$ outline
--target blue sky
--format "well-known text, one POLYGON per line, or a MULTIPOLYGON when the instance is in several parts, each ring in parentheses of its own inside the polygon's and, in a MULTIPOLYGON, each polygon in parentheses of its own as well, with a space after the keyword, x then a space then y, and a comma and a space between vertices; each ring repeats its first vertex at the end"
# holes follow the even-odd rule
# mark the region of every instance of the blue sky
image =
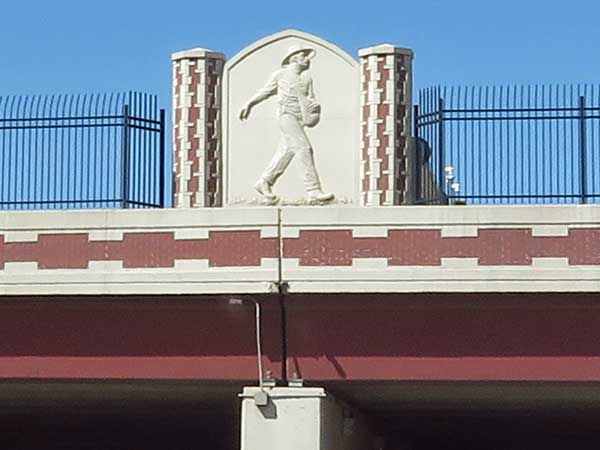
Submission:
POLYGON ((556 1, 552 0, 454 1, 410 0, 356 2, 348 1, 286 1, 120 0, 2 0, 0 4, 2 63, 0 74, 0 94, 25 94, 103 92, 137 90, 158 94, 164 107, 170 108, 171 69, 170 54, 175 51, 200 46, 222 51, 229 57, 259 37, 288 28, 296 28, 319 35, 356 55, 359 48, 385 42, 413 48, 415 52, 415 88, 439 84, 449 85, 596 82, 600 79, 600 2, 592 0, 556 1))

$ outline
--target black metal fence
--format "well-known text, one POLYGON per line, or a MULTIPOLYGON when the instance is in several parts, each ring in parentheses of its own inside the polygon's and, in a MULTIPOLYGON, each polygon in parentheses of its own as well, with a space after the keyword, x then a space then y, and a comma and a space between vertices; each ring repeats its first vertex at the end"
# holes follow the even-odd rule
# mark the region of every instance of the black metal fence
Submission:
POLYGON ((548 86, 523 86, 430 88, 420 91, 419 103, 414 112, 414 129, 416 145, 415 197, 417 203, 440 203, 460 201, 471 203, 583 203, 600 201, 600 85, 552 85, 548 86))
POLYGON ((158 108, 157 96, 130 92, 113 94, 29 96, 16 96, 0 97, 0 209, 44 209, 164 207, 165 175, 165 112, 158 108))

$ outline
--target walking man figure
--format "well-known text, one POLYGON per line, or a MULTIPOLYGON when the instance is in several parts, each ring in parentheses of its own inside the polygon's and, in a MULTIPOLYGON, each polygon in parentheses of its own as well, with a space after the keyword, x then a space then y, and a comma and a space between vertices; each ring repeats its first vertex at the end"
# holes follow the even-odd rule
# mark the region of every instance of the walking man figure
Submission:
POLYGON ((316 126, 320 118, 320 106, 316 100, 313 87, 313 82, 307 71, 310 67, 310 60, 317 54, 314 49, 299 45, 293 45, 288 51, 281 63, 282 67, 273 73, 266 85, 251 98, 240 111, 240 120, 244 121, 248 118, 253 107, 275 94, 279 97, 277 115, 281 136, 278 150, 254 187, 266 201, 273 204, 278 201, 278 197, 272 191, 272 186, 284 172, 295 155, 299 158, 303 172, 305 189, 309 200, 324 203, 334 199, 334 193, 323 193, 315 164, 312 147, 304 128, 316 126))

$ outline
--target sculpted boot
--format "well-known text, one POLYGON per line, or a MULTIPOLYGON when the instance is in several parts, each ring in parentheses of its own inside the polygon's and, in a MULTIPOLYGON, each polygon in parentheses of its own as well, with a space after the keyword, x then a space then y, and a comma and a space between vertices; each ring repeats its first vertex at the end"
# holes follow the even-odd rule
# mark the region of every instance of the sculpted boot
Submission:
POLYGON ((272 201, 276 200, 277 196, 272 192, 271 187, 265 180, 261 178, 254 186, 255 190, 262 196, 266 199, 272 201))
POLYGON ((309 200, 320 202, 327 202, 333 200, 335 196, 334 195, 333 193, 324 193, 323 191, 319 190, 308 191, 308 196, 309 200))

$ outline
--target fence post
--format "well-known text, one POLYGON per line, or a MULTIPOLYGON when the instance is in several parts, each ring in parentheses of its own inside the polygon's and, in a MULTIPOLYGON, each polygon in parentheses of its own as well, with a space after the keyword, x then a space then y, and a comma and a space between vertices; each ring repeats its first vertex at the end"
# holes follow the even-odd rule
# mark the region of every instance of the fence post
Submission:
POLYGON ((123 125, 122 148, 122 199, 122 208, 128 208, 129 178, 130 166, 129 168, 130 160, 130 144, 129 111, 129 105, 123 105, 123 125))
POLYGON ((444 201, 446 196, 445 189, 445 175, 444 171, 445 153, 444 149, 445 143, 444 108, 444 99, 440 97, 438 100, 438 190, 440 194, 440 201, 444 201))
POLYGON ((166 130, 165 125, 165 110, 161 108, 160 113, 160 123, 159 162, 159 207, 164 209, 165 205, 165 199, 166 195, 165 188, 165 165, 166 151, 165 144, 165 134, 166 130))
POLYGON ((421 170, 422 166, 420 142, 419 129, 419 105, 414 105, 413 110, 413 140, 414 138, 413 147, 413 167, 412 165, 414 194, 413 202, 417 205, 420 201, 422 196, 421 188, 422 182, 422 175, 421 170))
POLYGON ((587 203, 587 169, 586 128, 585 105, 585 96, 579 96, 579 114, 578 118, 579 124, 579 135, 580 169, 580 203, 584 204, 587 203))

